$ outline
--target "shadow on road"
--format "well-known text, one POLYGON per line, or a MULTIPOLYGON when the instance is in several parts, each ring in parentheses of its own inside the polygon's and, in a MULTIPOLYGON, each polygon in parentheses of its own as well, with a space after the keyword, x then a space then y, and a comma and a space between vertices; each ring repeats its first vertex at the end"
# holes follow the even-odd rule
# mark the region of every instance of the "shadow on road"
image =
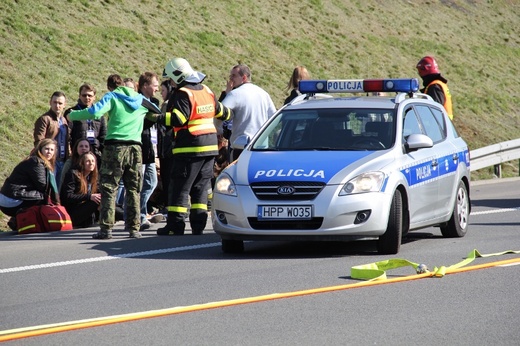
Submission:
POLYGON ((519 208, 520 206, 520 199, 490 199, 472 200, 471 203, 472 207, 478 207, 501 208, 519 208))
MULTIPOLYGON (((55 241, 70 242, 70 247, 81 246, 92 252, 92 257, 101 256, 109 256, 131 258, 149 258, 165 260, 181 260, 204 259, 224 260, 255 259, 327 258, 334 257, 365 256, 372 256, 377 255, 377 240, 349 241, 301 241, 297 242, 281 241, 261 241, 245 242, 245 252, 241 254, 226 254, 221 251, 220 237, 210 229, 205 231, 203 235, 194 236, 189 229, 184 236, 157 236, 155 228, 161 227, 158 225, 149 230, 142 232, 143 236, 141 239, 130 239, 123 226, 115 227, 113 233, 113 238, 109 240, 97 240, 90 238, 98 229, 97 227, 61 232, 56 232, 19 235, 14 232, 0 236, 0 242, 39 241, 55 241)), ((402 241, 403 246, 422 239, 442 237, 426 232, 410 232, 402 241)))

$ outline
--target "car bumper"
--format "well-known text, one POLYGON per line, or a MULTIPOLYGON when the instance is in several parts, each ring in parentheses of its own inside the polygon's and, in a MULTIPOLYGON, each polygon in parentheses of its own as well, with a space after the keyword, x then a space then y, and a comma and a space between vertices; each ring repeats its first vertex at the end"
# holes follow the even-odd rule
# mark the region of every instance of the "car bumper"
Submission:
POLYGON ((359 194, 344 196, 337 196, 341 186, 326 186, 313 201, 271 201, 258 200, 252 191, 248 186, 237 186, 238 197, 231 196, 214 193, 212 205, 212 221, 215 232, 225 239, 260 240, 320 240, 360 239, 378 237, 386 231, 392 195, 380 192, 359 194), (262 221, 257 219, 258 205, 281 205, 302 206, 311 205, 313 209, 313 220, 280 221, 275 219, 262 221), (366 220, 359 220, 359 215, 364 212, 370 214, 366 220))

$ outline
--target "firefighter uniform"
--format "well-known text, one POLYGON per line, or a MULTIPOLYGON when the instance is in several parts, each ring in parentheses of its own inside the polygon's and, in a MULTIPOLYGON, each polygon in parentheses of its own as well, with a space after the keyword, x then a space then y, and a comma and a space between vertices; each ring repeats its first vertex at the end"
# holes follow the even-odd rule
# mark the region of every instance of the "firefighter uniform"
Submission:
POLYGON ((170 96, 166 113, 160 117, 158 121, 168 127, 173 127, 175 144, 172 150, 173 155, 169 189, 168 193, 167 220, 166 226, 157 230, 157 235, 183 235, 185 230, 185 218, 188 213, 193 234, 202 234, 206 224, 208 216, 207 212, 208 190, 213 173, 214 158, 218 153, 217 131, 214 125, 214 118, 227 121, 231 116, 231 110, 217 101, 213 92, 206 86, 200 83, 181 82, 170 96))
POLYGON ((425 87, 423 92, 426 94, 430 94, 428 89, 432 89, 434 85, 438 85, 442 90, 442 94, 439 101, 435 100, 438 102, 441 101, 450 119, 453 120, 453 110, 452 103, 451 94, 448 87, 446 83, 439 79, 436 79, 431 82, 425 87), (444 96, 444 100, 442 101, 442 96, 444 96))

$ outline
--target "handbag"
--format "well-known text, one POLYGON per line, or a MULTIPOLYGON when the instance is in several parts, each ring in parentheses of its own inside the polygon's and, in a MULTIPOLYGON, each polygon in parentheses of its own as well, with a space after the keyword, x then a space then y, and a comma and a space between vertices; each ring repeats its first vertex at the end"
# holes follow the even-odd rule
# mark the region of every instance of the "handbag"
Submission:
POLYGON ((19 234, 23 234, 72 230, 73 228, 72 221, 64 206, 58 205, 36 205, 25 209, 23 209, 16 214, 16 221, 19 234))

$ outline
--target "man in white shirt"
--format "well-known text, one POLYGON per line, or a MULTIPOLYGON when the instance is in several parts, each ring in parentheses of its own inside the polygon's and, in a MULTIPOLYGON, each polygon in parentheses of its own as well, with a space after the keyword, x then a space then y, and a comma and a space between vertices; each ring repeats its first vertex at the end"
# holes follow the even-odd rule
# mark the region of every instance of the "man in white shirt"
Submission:
MULTIPOLYGON (((238 136, 246 135, 251 139, 261 127, 276 111, 273 101, 267 92, 255 84, 251 83, 251 72, 248 66, 244 64, 238 64, 231 69, 228 84, 227 82, 226 95, 222 102, 223 105, 233 110, 232 127, 232 133, 230 139, 231 145, 238 136)), ((233 161, 237 159, 242 150, 232 148, 231 157, 233 161)))

